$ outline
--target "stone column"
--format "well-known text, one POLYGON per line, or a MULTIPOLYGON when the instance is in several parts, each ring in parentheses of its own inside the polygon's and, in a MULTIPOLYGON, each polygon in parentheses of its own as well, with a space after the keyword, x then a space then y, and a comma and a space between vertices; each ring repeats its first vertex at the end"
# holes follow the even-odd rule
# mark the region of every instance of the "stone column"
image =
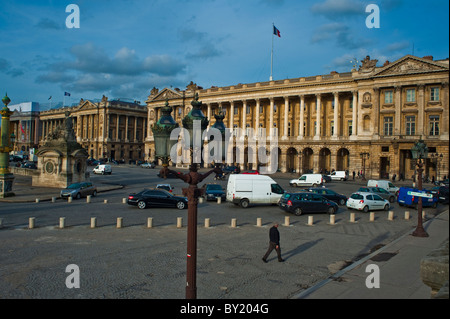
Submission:
POLYGON ((274 114, 274 98, 271 97, 270 100, 270 107, 269 128, 269 133, 270 139, 272 138, 273 134, 274 114))
POLYGON ((300 95, 300 112, 299 129, 299 134, 298 139, 303 139, 304 135, 304 108, 305 104, 304 95, 300 95))
POLYGON ((259 125, 260 124, 259 120, 260 116, 260 99, 256 99, 256 110, 255 115, 256 119, 255 124, 255 128, 256 132, 255 132, 257 137, 261 135, 259 134, 260 130, 259 125))
POLYGON ((396 85, 395 90, 395 100, 394 98, 395 106, 395 110, 394 129, 394 135, 401 135, 402 133, 401 121, 402 117, 401 110, 401 87, 396 85))
POLYGON ((241 124, 242 129, 244 132, 245 135, 246 133, 246 119, 247 105, 247 101, 245 100, 243 100, 242 115, 242 126, 241 124))
POLYGON ((314 139, 320 139, 321 123, 321 94, 316 94, 316 129, 314 139))
POLYGON ((230 112, 229 116, 230 122, 229 126, 231 130, 234 130, 234 101, 230 101, 230 112))
POLYGON ((423 84, 420 84, 418 87, 417 101, 418 105, 418 117, 417 130, 416 134, 419 135, 424 135, 424 131, 427 136, 427 130, 424 126, 424 110, 426 101, 425 100, 425 88, 423 84))
POLYGON ((339 133, 339 121, 338 117, 339 109, 339 95, 338 91, 333 93, 334 97, 334 127, 333 138, 338 138, 339 133))
POLYGON ((357 124, 358 105, 358 91, 354 90, 356 91, 352 91, 353 96, 353 100, 352 105, 353 105, 352 116, 352 134, 350 137, 350 139, 356 139, 358 131, 357 129, 358 123, 357 124))
POLYGON ((288 138, 288 128, 289 104, 289 97, 287 96, 284 97, 285 102, 284 107, 284 123, 282 140, 287 140, 288 138))

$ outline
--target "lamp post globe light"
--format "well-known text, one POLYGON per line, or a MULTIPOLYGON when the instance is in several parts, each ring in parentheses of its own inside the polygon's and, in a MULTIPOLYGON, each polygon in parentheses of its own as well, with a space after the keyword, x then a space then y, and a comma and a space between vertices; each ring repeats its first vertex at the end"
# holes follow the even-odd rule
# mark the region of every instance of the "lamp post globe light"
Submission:
POLYGON ((153 132, 160 132, 162 136, 155 136, 155 142, 156 156, 167 162, 161 170, 161 176, 165 177, 170 173, 174 173, 176 177, 184 181, 189 184, 188 188, 183 188, 183 193, 188 199, 187 251, 186 292, 186 299, 196 299, 197 295, 196 278, 197 242, 197 212, 198 198, 203 195, 205 189, 200 189, 196 186, 214 171, 217 174, 222 172, 220 168, 213 169, 204 174, 197 173, 197 164, 194 160, 196 154, 201 154, 201 145, 196 145, 194 135, 197 137, 200 133, 200 143, 202 134, 208 125, 209 121, 204 115, 201 110, 202 103, 198 101, 198 93, 195 98, 192 102, 193 109, 189 113, 182 121, 184 127, 190 134, 190 144, 192 148, 191 157, 191 161, 189 169, 189 173, 185 174, 168 169, 168 162, 171 146, 168 146, 170 139, 170 132, 178 126, 173 124, 175 122, 169 113, 164 111, 153 132), (164 124, 170 122, 171 124, 164 124))
POLYGON ((12 187, 14 178, 13 174, 9 171, 9 154, 13 149, 12 145, 15 138, 14 134, 10 134, 10 117, 12 113, 8 107, 8 105, 11 101, 7 94, 6 94, 2 101, 5 106, 0 110, 1 120, 1 133, 0 156, 0 198, 3 198, 13 196, 12 187))
MULTIPOLYGON (((419 161, 415 164, 418 166, 418 188, 421 192, 422 188, 423 159, 426 159, 428 156, 428 148, 422 139, 420 140, 411 148, 412 158, 419 161)), ((417 206, 418 213, 418 223, 416 228, 412 235, 416 237, 429 237, 428 233, 424 230, 423 226, 422 213, 422 197, 418 197, 418 208, 417 206)))

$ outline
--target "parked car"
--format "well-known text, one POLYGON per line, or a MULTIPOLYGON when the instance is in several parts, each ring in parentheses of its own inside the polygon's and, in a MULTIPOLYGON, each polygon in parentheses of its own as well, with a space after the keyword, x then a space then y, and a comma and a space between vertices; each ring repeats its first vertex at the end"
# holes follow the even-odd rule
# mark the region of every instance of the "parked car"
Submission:
POLYGON ((173 191, 174 187, 169 184, 157 184, 156 188, 159 189, 163 189, 171 193, 173 193, 173 191))
POLYGON ((422 197, 422 207, 431 207, 436 208, 438 204, 438 198, 434 196, 430 191, 425 189, 421 190, 415 188, 405 187, 400 187, 399 194, 397 200, 400 206, 404 206, 413 207, 417 209, 419 197, 421 197, 410 193, 421 193, 431 195, 430 197, 422 197))
POLYGON ((94 175, 95 174, 99 174, 103 175, 107 174, 111 175, 112 174, 112 170, 111 165, 103 164, 99 164, 101 165, 97 165, 93 170, 94 175))
POLYGON ((258 170, 250 170, 248 171, 243 172, 240 174, 245 174, 258 175, 260 174, 258 170))
POLYGON ((367 184, 368 187, 378 187, 383 188, 390 192, 396 194, 394 195, 398 196, 399 188, 397 187, 391 182, 387 180, 369 180, 367 184))
POLYGON ((431 193, 436 197, 438 198, 438 202, 441 203, 448 204, 449 202, 449 186, 436 186, 431 189, 431 193))
POLYGON ((145 168, 153 168, 151 169, 155 168, 155 164, 153 163, 142 163, 140 166, 140 167, 145 168))
POLYGON ((348 199, 346 204, 347 208, 352 209, 361 210, 365 212, 376 210, 383 210, 388 211, 390 208, 390 204, 388 200, 382 198, 377 194, 362 192, 356 192, 351 195, 348 199))
POLYGON ((309 188, 308 191, 319 195, 338 204, 339 205, 345 205, 347 200, 347 196, 338 193, 330 189, 324 188, 309 188))
POLYGON ((295 186, 293 187, 302 186, 312 186, 314 187, 323 184, 323 176, 320 174, 303 174, 302 176, 296 179, 293 179, 289 181, 290 186, 295 186))
POLYGON ((37 167, 36 163, 32 162, 26 162, 21 166, 24 168, 33 169, 37 169, 37 167))
POLYGON ((60 191, 60 197, 62 198, 66 198, 70 197, 74 198, 79 199, 82 197, 86 197, 88 195, 96 196, 97 194, 97 188, 90 182, 82 182, 78 183, 74 183, 70 185, 66 188, 60 191))
POLYGON ((328 183, 332 182, 332 178, 328 175, 322 174, 322 177, 323 183, 328 183))
POLYGON ((358 190, 358 192, 368 192, 373 193, 378 195, 384 199, 387 199, 390 203, 394 203, 396 199, 396 196, 385 189, 384 188, 376 187, 360 187, 358 190))
POLYGON ((281 197, 279 203, 279 207, 283 210, 295 214, 296 216, 300 216, 304 213, 323 213, 334 214, 338 209, 338 205, 334 202, 329 200, 317 194, 304 192, 306 193, 284 193, 281 197))
POLYGON ((165 190, 161 189, 145 189, 141 191, 142 192, 129 194, 127 200, 127 204, 131 205, 136 206, 140 209, 144 209, 148 207, 172 207, 177 208, 181 210, 187 208, 188 204, 188 201, 186 197, 176 196, 165 190))
POLYGON ((227 174, 231 173, 232 174, 236 174, 240 173, 240 168, 237 166, 227 166, 223 168, 222 169, 223 173, 227 173, 227 174))
POLYGON ((215 184, 207 184, 205 194, 206 200, 217 200, 218 196, 219 197, 224 201, 226 200, 226 194, 221 185, 215 184))

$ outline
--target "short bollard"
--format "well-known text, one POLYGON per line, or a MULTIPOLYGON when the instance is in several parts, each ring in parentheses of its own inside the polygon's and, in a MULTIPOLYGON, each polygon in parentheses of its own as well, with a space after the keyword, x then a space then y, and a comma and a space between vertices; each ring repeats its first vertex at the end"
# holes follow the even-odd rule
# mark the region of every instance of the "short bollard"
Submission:
POLYGON ((335 216, 336 215, 332 214, 330 216, 330 225, 335 225, 335 216))
POLYGON ((108 200, 106 198, 104 201, 104 204, 107 204, 108 202, 108 200))
POLYGON ((259 227, 263 226, 262 225, 262 218, 257 218, 257 222, 256 226, 259 227))
POLYGON ((370 212, 370 220, 371 222, 375 221, 375 216, 374 212, 370 212))
POLYGON ((27 228, 32 229, 35 227, 35 217, 30 217, 29 220, 29 227, 27 228))
POLYGON ((147 220, 147 228, 152 228, 153 226, 153 218, 149 217, 147 220))
POLYGON ((118 217, 117 220, 117 224, 116 228, 122 228, 123 224, 123 219, 122 217, 118 217))
POLYGON ((203 227, 208 228, 210 227, 210 218, 205 218, 205 226, 203 227))
POLYGON ((87 203, 91 203, 91 199, 92 195, 87 195, 86 200, 87 203))
POLYGON ((404 219, 407 220, 411 219, 410 218, 410 212, 409 211, 405 211, 404 219))
POLYGON ((51 200, 52 203, 55 203, 56 201, 56 197, 52 197, 51 200))
POLYGON ((350 213, 350 221, 351 223, 355 223, 355 213, 350 213))
POLYGON ((284 226, 290 226, 290 217, 289 216, 285 216, 285 219, 284 226))
POLYGON ((40 201, 39 197, 38 199, 37 197, 35 200, 36 203, 39 203, 40 201))
POLYGON ((125 204, 126 204, 126 198, 122 198, 122 203, 125 204))
POLYGON ((4 227, 3 226, 3 218, 0 218, 0 228, 4 227))
POLYGON ((217 197, 217 204, 221 204, 222 198, 221 197, 217 197))
POLYGON ((306 225, 311 226, 313 225, 313 216, 308 216, 308 224, 306 225))
POLYGON ((96 217, 91 217, 90 229, 91 228, 96 228, 96 217))
POLYGON ((177 220, 177 228, 182 228, 182 217, 178 217, 177 220))
POLYGON ((236 228, 237 226, 237 222, 236 218, 232 218, 234 219, 231 219, 231 226, 232 228, 236 228))
POLYGON ((68 203, 72 203, 73 198, 71 197, 73 196, 69 196, 68 199, 68 203))
POLYGON ((61 229, 65 228, 65 217, 60 217, 59 222, 59 228, 61 229))
POLYGON ((394 219, 394 212, 393 211, 389 211, 388 216, 388 220, 393 221, 394 219))
POLYGON ((201 204, 204 202, 204 197, 199 197, 198 199, 198 203, 201 204))

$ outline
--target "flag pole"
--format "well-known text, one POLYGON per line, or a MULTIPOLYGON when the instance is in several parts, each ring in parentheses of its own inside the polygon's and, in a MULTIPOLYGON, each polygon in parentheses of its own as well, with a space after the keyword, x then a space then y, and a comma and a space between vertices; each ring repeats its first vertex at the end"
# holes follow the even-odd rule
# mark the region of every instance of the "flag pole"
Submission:
POLYGON ((272 40, 271 57, 271 66, 270 81, 273 81, 273 53, 274 37, 274 24, 273 22, 272 35, 272 40))

